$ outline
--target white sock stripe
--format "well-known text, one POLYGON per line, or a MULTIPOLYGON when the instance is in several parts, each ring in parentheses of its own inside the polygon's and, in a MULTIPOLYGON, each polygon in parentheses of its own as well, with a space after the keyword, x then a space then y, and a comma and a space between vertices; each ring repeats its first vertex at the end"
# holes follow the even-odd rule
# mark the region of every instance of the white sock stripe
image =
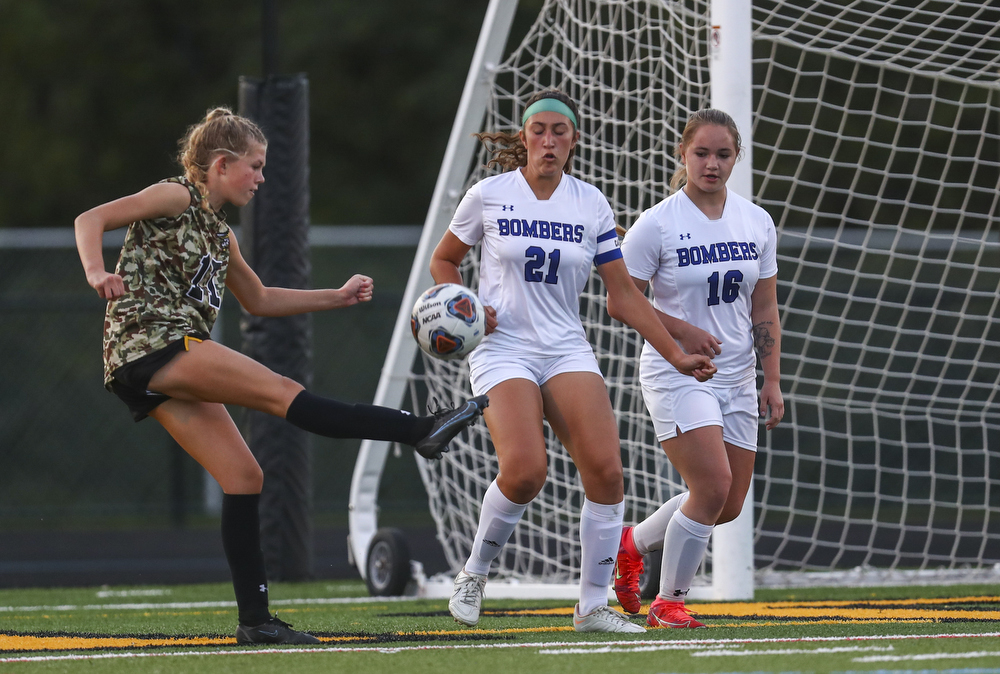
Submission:
POLYGON ((504 497, 494 479, 484 496, 476 538, 465 566, 467 572, 482 575, 487 575, 493 560, 500 555, 503 547, 508 541, 526 509, 528 504, 517 504, 504 497))
POLYGON ((616 504, 599 504, 591 501, 585 497, 581 512, 581 516, 587 516, 599 521, 606 522, 622 522, 624 515, 624 500, 616 504))
POLYGON ((708 538, 714 529, 714 525, 708 525, 697 522, 688 518, 679 508, 672 517, 677 520, 678 524, 691 534, 700 538, 708 538))
POLYGON ((530 503, 520 504, 514 502, 509 499, 503 494, 495 479, 488 488, 484 496, 484 501, 489 500, 492 506, 499 512, 510 515, 516 515, 518 520, 530 503))
POLYGON ((688 498, 690 492, 683 492, 670 499, 644 520, 635 526, 632 533, 633 537, 633 543, 640 554, 644 555, 653 550, 661 549, 667 526, 674 512, 678 510, 688 498))

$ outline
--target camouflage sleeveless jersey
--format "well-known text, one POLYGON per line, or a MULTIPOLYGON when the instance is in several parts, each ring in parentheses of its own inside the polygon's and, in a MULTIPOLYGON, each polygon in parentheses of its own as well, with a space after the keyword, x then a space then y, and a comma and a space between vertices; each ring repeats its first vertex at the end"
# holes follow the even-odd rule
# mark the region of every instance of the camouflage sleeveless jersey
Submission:
POLYGON ((115 272, 123 278, 126 292, 123 296, 108 302, 104 334, 105 385, 108 386, 116 369, 162 348, 186 335, 208 336, 221 306, 229 259, 229 227, 221 216, 200 206, 201 196, 196 187, 184 177, 163 180, 186 186, 191 194, 191 204, 180 216, 138 221, 129 226, 115 272))

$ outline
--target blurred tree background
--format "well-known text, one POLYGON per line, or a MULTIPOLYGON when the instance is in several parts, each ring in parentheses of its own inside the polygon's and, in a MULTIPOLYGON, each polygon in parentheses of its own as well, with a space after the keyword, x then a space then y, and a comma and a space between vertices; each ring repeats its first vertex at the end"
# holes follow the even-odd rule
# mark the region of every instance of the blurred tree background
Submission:
MULTIPOLYGON (((80 212, 180 172, 175 159, 178 138, 212 106, 236 107, 239 77, 262 77, 262 2, 170 0, 0 0, 0 154, 6 171, 0 183, 0 228, 70 227, 80 212)), ((155 423, 133 424, 121 404, 101 387, 100 335, 104 305, 87 285, 74 249, 0 248, 0 376, 0 498, 1 530, 104 524, 193 526, 205 512, 201 469, 183 455, 155 423)), ((423 224, 489 0, 378 0, 277 0, 277 74, 305 73, 310 87, 311 222, 326 225, 423 224)), ((372 401, 415 249, 404 247, 312 250, 313 286, 338 286, 353 272, 367 272, 376 278, 376 298, 370 305, 314 316, 314 390, 349 401, 372 401)), ((343 523, 358 441, 314 440, 314 498, 317 514, 343 523)), ((385 468, 383 509, 426 518, 426 499, 413 457, 405 451, 385 468)), ((221 319, 225 344, 239 348, 239 306, 227 295, 221 319)), ((537 16, 542 0, 522 0, 508 45, 517 42, 537 16)), ((105 249, 106 265, 113 266, 118 250, 105 249)))
MULTIPOLYGON (((213 105, 236 107, 239 76, 261 77, 261 3, 230 0, 80 0, 70 3, 53 0, 0 0, 0 126, 4 131, 3 155, 6 174, 0 185, 0 227, 71 226, 74 216, 93 205, 140 189, 179 170, 174 160, 177 139, 213 105)), ((398 0, 360 1, 275 0, 278 20, 278 73, 305 73, 310 80, 311 113, 312 222, 326 224, 356 223, 377 224, 423 222, 488 0, 398 0)), ((522 1, 517 22, 524 25, 536 17, 541 1, 522 1)))

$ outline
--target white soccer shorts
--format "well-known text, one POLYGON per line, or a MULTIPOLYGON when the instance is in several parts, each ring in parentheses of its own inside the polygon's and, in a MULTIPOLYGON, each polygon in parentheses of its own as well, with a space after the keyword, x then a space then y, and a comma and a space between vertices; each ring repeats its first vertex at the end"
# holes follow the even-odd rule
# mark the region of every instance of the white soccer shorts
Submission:
POLYGON ((592 372, 604 377, 592 351, 579 352, 562 355, 546 356, 512 353, 508 351, 494 353, 479 347, 470 357, 471 386, 475 396, 485 394, 492 388, 503 381, 518 378, 530 380, 540 386, 556 375, 568 372, 592 372))
POLYGON ((757 451, 758 425, 756 380, 752 380, 730 387, 718 387, 691 379, 678 385, 673 381, 669 387, 642 382, 643 397, 659 442, 676 437, 678 428, 683 432, 706 426, 716 425, 723 427, 723 441, 748 450, 757 451))

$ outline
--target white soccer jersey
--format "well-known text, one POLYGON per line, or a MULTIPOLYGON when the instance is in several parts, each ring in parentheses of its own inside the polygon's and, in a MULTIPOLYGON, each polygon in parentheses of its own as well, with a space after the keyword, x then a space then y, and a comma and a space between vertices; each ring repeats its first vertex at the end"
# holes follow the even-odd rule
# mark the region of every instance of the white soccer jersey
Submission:
POLYGON ((482 240, 479 293, 482 304, 495 307, 499 326, 471 356, 473 364, 480 354, 500 349, 545 356, 592 350, 582 326, 579 314, 579 298, 585 287, 593 265, 620 258, 613 213, 604 195, 595 187, 565 174, 549 200, 538 200, 519 169, 484 179, 469 189, 456 211, 449 230, 469 246, 482 240))
MULTIPOLYGON (((756 363, 752 337, 751 296, 758 279, 776 276, 776 234, 773 221, 766 211, 729 190, 722 218, 709 220, 681 190, 641 214, 623 239, 622 251, 630 276, 651 282, 654 305, 658 310, 708 331, 722 342, 721 353, 713 359, 718 372, 709 383, 724 385, 738 384, 754 377, 756 363)), ((643 348, 640 363, 641 379, 645 381, 682 376, 647 343, 643 348)))

